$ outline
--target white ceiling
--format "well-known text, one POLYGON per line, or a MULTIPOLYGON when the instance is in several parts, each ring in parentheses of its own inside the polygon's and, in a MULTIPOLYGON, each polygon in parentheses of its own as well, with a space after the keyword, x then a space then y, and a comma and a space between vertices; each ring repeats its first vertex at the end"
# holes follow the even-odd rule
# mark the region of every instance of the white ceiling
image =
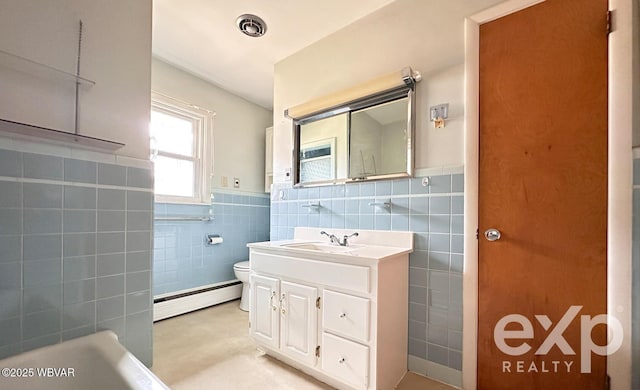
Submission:
POLYGON ((153 0, 153 54, 158 58, 271 110, 273 104, 273 72, 274 64, 302 49, 395 0, 180 0, 153 0), (241 33, 235 25, 236 17, 246 13, 256 14, 267 23, 267 32, 262 38, 251 38, 241 33))

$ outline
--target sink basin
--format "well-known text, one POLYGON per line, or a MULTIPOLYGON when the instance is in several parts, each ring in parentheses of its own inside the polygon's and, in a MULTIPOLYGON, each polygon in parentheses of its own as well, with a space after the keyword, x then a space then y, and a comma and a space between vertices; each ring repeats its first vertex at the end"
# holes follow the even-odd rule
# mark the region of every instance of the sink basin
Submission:
POLYGON ((357 248, 354 246, 341 246, 331 245, 319 243, 294 243, 290 244, 283 244, 282 247, 292 248, 299 249, 316 251, 328 253, 349 253, 355 251, 357 248))

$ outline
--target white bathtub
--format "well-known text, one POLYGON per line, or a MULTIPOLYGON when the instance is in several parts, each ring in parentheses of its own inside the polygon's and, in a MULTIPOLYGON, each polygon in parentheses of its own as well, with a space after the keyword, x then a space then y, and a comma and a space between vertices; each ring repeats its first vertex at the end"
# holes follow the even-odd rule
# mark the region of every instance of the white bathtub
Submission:
POLYGON ((59 344, 41 348, 0 360, 0 389, 5 390, 41 389, 60 390, 144 389, 163 390, 169 389, 148 369, 119 343, 115 334, 110 331, 104 331, 76 339, 59 344))

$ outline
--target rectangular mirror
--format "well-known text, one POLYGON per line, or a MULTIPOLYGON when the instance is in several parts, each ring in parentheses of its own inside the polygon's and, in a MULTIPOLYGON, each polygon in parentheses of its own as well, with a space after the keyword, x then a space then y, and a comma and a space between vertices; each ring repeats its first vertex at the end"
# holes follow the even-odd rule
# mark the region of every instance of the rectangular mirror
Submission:
POLYGON ((324 185, 351 181, 385 179, 397 177, 407 177, 413 175, 413 136, 414 90, 411 86, 403 85, 394 89, 353 101, 343 105, 299 119, 294 119, 294 146, 293 177, 295 186, 324 185))

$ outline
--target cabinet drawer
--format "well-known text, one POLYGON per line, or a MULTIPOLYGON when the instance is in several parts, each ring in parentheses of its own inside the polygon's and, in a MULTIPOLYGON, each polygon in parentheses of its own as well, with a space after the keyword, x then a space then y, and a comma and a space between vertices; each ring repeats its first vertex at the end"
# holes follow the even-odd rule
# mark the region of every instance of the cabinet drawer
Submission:
POLYGON ((323 325, 324 329, 355 338, 364 342, 368 342, 369 338, 370 310, 370 300, 328 290, 325 290, 323 294, 323 325))
POLYGON ((348 383, 357 388, 366 388, 368 385, 369 367, 369 347, 323 332, 322 341, 322 369, 329 375, 348 383))

